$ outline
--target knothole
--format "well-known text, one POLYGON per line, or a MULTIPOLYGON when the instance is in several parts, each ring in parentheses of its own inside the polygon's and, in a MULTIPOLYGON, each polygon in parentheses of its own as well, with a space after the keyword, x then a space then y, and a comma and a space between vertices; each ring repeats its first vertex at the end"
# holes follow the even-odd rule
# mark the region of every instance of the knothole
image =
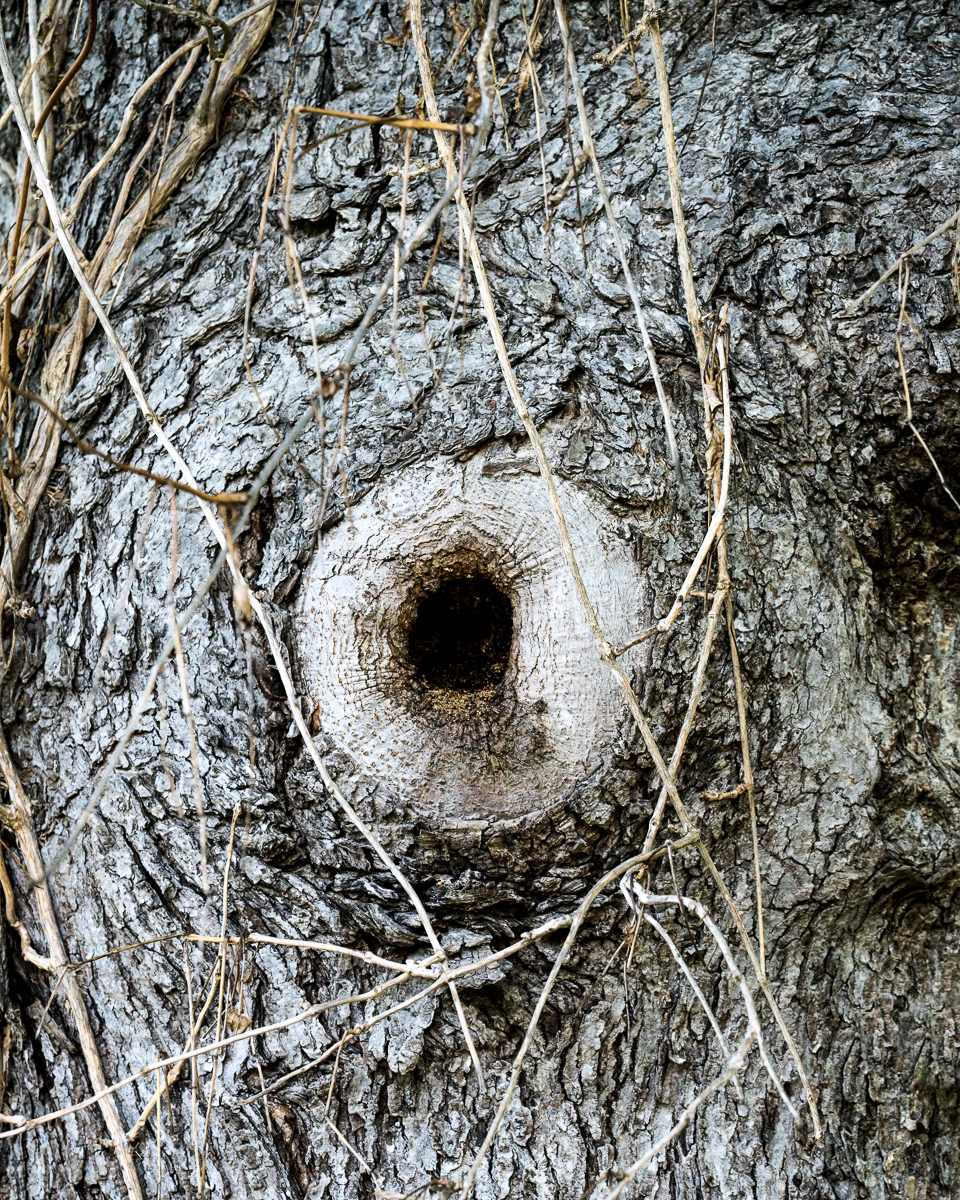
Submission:
POLYGON ((481 574, 444 579, 421 598, 408 634, 407 655, 415 682, 427 688, 461 692, 475 692, 500 685, 506 672, 513 638, 513 604, 506 593, 481 574))
MULTIPOLYGON (((603 766, 622 743, 623 702, 616 681, 602 662, 570 579, 546 490, 509 447, 494 444, 464 464, 443 459, 406 468, 385 478, 353 507, 349 518, 325 532, 305 577, 297 614, 297 650, 314 726, 355 763, 355 778, 384 784, 422 821, 507 819, 551 805, 603 766)), ((558 478, 557 485, 570 536, 589 592, 595 598, 610 640, 623 642, 650 622, 646 584, 618 518, 573 484, 558 478)), ((638 647, 621 660, 632 671, 644 652, 638 647)))

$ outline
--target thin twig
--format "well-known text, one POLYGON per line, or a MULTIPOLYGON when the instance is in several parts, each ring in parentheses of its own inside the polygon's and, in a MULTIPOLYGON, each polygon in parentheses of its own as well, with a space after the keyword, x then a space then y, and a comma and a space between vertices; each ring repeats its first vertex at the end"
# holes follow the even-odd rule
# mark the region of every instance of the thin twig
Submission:
POLYGON ((695 914, 711 935, 719 949, 729 971, 741 994, 750 1026, 754 1028, 759 1052, 766 1071, 791 1115, 796 1120, 798 1115, 766 1051, 758 1016, 750 989, 740 970, 727 940, 702 903, 685 896, 675 895, 671 896, 651 894, 641 887, 634 877, 628 874, 621 880, 621 890, 635 914, 644 906, 674 904, 695 914))
MULTIPOLYGON (((433 994, 451 980, 465 977, 512 956, 532 943, 568 927, 579 926, 594 901, 590 897, 571 913, 555 918, 541 926, 524 934, 520 939, 502 950, 460 966, 446 969, 434 983, 390 1009, 380 1013, 345 1033, 341 1039, 327 1048, 319 1057, 303 1065, 271 1084, 267 1091, 275 1090, 291 1080, 327 1060, 347 1042, 355 1039, 381 1021, 433 994)), ((622 863, 603 878, 591 894, 595 899, 606 886, 625 872, 659 858, 666 853, 665 847, 649 853, 642 853, 622 863)), ((696 830, 674 843, 674 849, 694 844, 698 836, 696 830)), ((409 976, 393 978, 380 986, 380 992, 406 980, 409 976)), ((249 1104, 260 1098, 260 1093, 245 1099, 241 1104, 249 1104)), ((545 986, 547 996, 553 985, 549 979, 545 986)), ((542 1010, 537 1010, 533 1019, 535 1025, 542 1010)))
POLYGON ((167 595, 167 608, 171 633, 175 644, 174 652, 181 692, 181 705, 187 730, 196 815, 199 833, 199 858, 201 888, 205 896, 209 889, 207 866, 207 834, 204 795, 200 772, 197 733, 190 694, 182 639, 178 623, 175 596, 175 588, 178 563, 179 535, 176 492, 171 494, 171 557, 170 574, 167 595))
POLYGON ((688 319, 695 343, 702 380, 707 381, 707 350, 703 330, 703 322, 694 284, 682 204, 678 158, 676 148, 668 78, 654 0, 645 0, 645 18, 653 55, 658 87, 666 157, 680 268, 688 319))
POLYGON ((898 272, 905 263, 943 233, 947 231, 960 221, 960 210, 958 210, 930 234, 914 245, 902 255, 863 293, 849 304, 837 315, 841 318, 851 317, 861 305, 884 283, 893 275, 898 272))
MULTIPOLYGON (((495 1137, 515 1092, 524 1060, 532 1044, 539 1021, 557 978, 575 943, 579 930, 590 909, 607 886, 638 866, 648 863, 654 855, 646 853, 627 860, 608 872, 594 885, 569 919, 569 932, 543 986, 520 1047, 514 1059, 510 1077, 497 1110, 489 1126, 487 1133, 461 1186, 460 1200, 466 1200, 475 1182, 477 1174, 495 1137)), ((697 843, 700 833, 692 828, 675 844, 675 848, 697 843)))
POLYGON ((649 17, 645 14, 630 31, 621 43, 608 53, 599 53, 594 56, 594 61, 606 66, 610 65, 621 55, 628 50, 632 50, 634 45, 648 29, 649 17))
MULTIPOLYGON (((641 906, 643 918, 662 938, 701 1005, 719 1042, 722 1051, 727 1060, 732 1056, 715 1015, 700 987, 675 943, 661 924, 641 906)), ((738 1080, 733 1079, 738 1096, 742 1100, 742 1092, 738 1080)))
MULTIPOLYGON (((41 884, 35 891, 38 912, 47 944, 51 969, 62 970, 62 988, 73 1018, 87 1070, 95 1095, 91 1102, 99 1104, 109 1134, 114 1142, 128 1200, 142 1200, 142 1191, 120 1116, 105 1078, 102 1063, 81 991, 74 972, 65 969, 68 959, 48 886, 41 884)), ((33 825, 30 802, 11 759, 5 736, 0 728, 0 768, 6 782, 16 819, 14 826, 28 876, 40 876, 43 872, 43 864, 33 825)), ((4 50, 2 35, 0 30, 0 50, 4 50)))
MULTIPOLYGON (((657 634, 665 632, 671 627, 679 614, 685 601, 724 522, 729 488, 729 480, 732 446, 732 438, 727 432, 723 439, 723 451, 721 488, 709 526, 691 566, 669 612, 660 622, 631 639, 614 652, 616 657, 623 655, 627 650, 657 634)), ((724 413, 726 430, 730 430, 728 409, 729 400, 724 413)), ((711 401, 716 395, 715 389, 711 388, 711 401)))
MULTIPOLYGON (((724 597, 722 593, 718 593, 713 602, 708 617, 697 665, 691 685, 691 692, 686 713, 669 764, 670 775, 674 778, 697 712, 718 622, 720 610, 724 597)), ((650 819, 643 846, 644 851, 651 851, 657 838, 668 798, 668 790, 662 786, 657 803, 650 819)))
POLYGON ((118 459, 90 443, 79 434, 68 421, 39 395, 22 388, 0 373, 0 385, 8 388, 20 396, 36 404, 67 433, 73 445, 83 454, 94 456, 120 470, 168 487, 214 504, 243 504, 247 498, 246 493, 238 492, 211 493, 190 485, 136 466, 118 459))
POLYGON ((898 320, 896 328, 895 340, 906 409, 906 424, 926 454, 937 475, 944 490, 956 507, 960 510, 960 502, 947 484, 943 474, 931 450, 915 426, 913 419, 912 402, 901 340, 902 327, 905 320, 914 326, 905 309, 907 291, 909 286, 910 264, 908 259, 900 265, 898 284, 898 320))
POLYGON ((388 125, 407 130, 418 130, 425 131, 436 130, 472 136, 478 131, 473 124, 454 124, 437 121, 426 121, 418 118, 393 115, 381 116, 340 111, 326 108, 305 106, 297 106, 298 112, 336 117, 354 121, 366 126, 388 125))
MULTIPOLYGON (((191 1032, 183 1053, 188 1053, 193 1047, 202 1027, 203 1021, 217 992, 215 981, 208 991, 206 1000, 198 1016, 194 1019, 191 1009, 191 1032)), ((158 1089, 127 1134, 128 1141, 134 1142, 144 1127, 154 1107, 160 1103, 160 1093, 158 1089)), ((167 1090, 178 1079, 184 1063, 182 1060, 172 1067, 168 1073, 164 1072, 167 1090)), ((217 970, 215 966, 211 969, 210 976, 217 970)))
POLYGON ((576 61, 562 0, 555 0, 555 10, 565 52, 567 67, 576 100, 583 146, 592 164, 598 189, 610 229, 617 248, 625 281, 631 300, 663 417, 671 460, 681 495, 685 495, 685 482, 669 403, 667 399, 639 295, 630 266, 626 243, 612 207, 596 152, 587 112, 585 98, 580 84, 576 61))
POLYGON ((43 971, 52 971, 57 970, 49 957, 39 954, 33 947, 29 933, 17 915, 13 887, 1 851, 0 853, 0 890, 2 890, 4 902, 4 912, 6 924, 17 933, 20 944, 20 953, 23 960, 43 971))
MULTIPOLYGON (((185 43, 165 59, 147 79, 138 88, 124 110, 119 131, 108 149, 80 183, 72 204, 66 215, 69 223, 74 220, 81 201, 90 185, 112 160, 122 145, 136 116, 139 103, 153 87, 170 69, 185 54, 202 46, 207 42, 204 34, 185 43)), ((272 7, 277 0, 262 0, 262 2, 247 8, 225 23, 232 28, 266 8, 272 7)))
POLYGON ((742 1071, 746 1063, 749 1051, 757 1032, 750 1026, 723 1074, 711 1082, 684 1110, 677 1122, 639 1159, 619 1175, 620 1182, 605 1200, 617 1200, 634 1179, 670 1145, 686 1127, 702 1105, 742 1071))
MULTIPOLYGON (((228 916, 229 885, 237 820, 242 809, 239 801, 233 808, 224 872, 222 890, 222 906, 219 963, 218 1001, 215 1040, 220 1043, 225 1013, 224 1008, 227 951, 226 932, 228 916)), ((214 1058, 207 1106, 204 1123, 204 1134, 201 1146, 201 1167, 199 1183, 199 1196, 203 1200, 205 1189, 206 1157, 210 1129, 212 1108, 221 1056, 218 1050, 214 1058)))

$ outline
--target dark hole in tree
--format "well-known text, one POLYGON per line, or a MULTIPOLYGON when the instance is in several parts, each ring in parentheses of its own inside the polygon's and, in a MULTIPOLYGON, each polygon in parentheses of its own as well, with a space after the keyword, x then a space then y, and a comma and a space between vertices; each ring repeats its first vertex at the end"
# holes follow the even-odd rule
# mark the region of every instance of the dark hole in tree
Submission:
POLYGON ((447 579, 421 601, 408 635, 408 654, 416 679, 428 687, 468 692, 499 684, 507 667, 513 632, 513 608, 508 596, 484 577, 477 576, 447 579))

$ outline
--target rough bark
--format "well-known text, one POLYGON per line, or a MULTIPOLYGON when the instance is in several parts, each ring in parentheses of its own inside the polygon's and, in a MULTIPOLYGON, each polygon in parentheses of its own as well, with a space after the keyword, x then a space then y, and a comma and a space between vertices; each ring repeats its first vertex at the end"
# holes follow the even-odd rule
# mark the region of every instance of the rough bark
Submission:
MULTIPOLYGON (((704 312, 728 303, 737 470, 727 534, 757 793, 767 975, 817 1092, 824 1137, 816 1141, 795 1068, 759 999, 765 1038, 800 1116, 791 1118, 754 1053, 739 1085, 719 1091, 633 1188, 647 1197, 945 1198, 958 1192, 957 709, 958 515, 904 415, 893 282, 844 321, 843 305, 956 209, 960 192, 959 18, 948 2, 732 3, 714 9, 683 2, 661 13, 695 281, 704 312)), ((445 184, 430 133, 414 134, 404 197, 404 132, 370 127, 321 141, 340 122, 302 114, 288 212, 298 267, 284 250, 283 195, 271 200, 256 276, 244 367, 244 316, 265 181, 292 103, 377 114, 414 111, 420 82, 400 3, 322 2, 314 9, 283 7, 222 113, 216 139, 101 288, 162 426, 207 491, 244 490, 309 402, 319 416, 280 466, 237 548, 244 574, 274 623, 330 775, 416 887, 452 963, 480 957, 577 904, 600 875, 640 849, 661 782, 588 640, 462 253, 455 218, 417 252, 359 351, 344 395, 319 396, 316 373, 332 371, 391 261, 402 210, 416 224, 445 184), (444 575, 487 574, 515 597, 510 662, 468 712, 440 712, 405 654, 414 607, 444 575), (400 775, 386 740, 364 741, 363 714, 404 712, 400 775), (310 617, 319 593, 347 598, 330 634, 310 617)), ((502 106, 470 184, 478 239, 519 386, 542 432, 594 599, 613 641, 667 613, 706 526, 701 392, 679 274, 654 72, 646 39, 607 66, 594 59, 621 40, 618 12, 574 2, 569 17, 600 161, 625 235, 674 416, 690 497, 680 502, 655 389, 589 165, 562 191, 579 133, 552 7, 543 5, 536 54, 542 139, 521 56, 526 34, 518 5, 504 3, 494 56, 502 106)), ((400 961, 432 952, 409 898, 330 797, 296 731, 264 635, 237 613, 226 571, 183 636, 213 890, 203 893, 189 726, 171 664, 92 822, 49 885, 73 963, 160 935, 220 932, 220 890, 237 806, 226 932, 334 942, 400 961)), ((218 1068, 205 1155, 208 1196, 349 1200, 462 1178, 484 1136, 562 933, 459 981, 461 1001, 487 1077, 481 1093, 450 994, 443 989, 358 1038, 332 1059, 253 1103, 241 1104, 421 982, 232 1047, 218 1068)), ((64 443, 6 613, 0 714, 48 862, 85 807, 167 633, 173 526, 169 495, 64 443), (116 603, 139 562, 98 681, 94 671, 116 603)), ((630 913, 613 887, 591 912, 547 1005, 514 1102, 477 1181, 477 1196, 571 1199, 643 1153, 724 1065, 707 1019, 665 945, 644 929, 623 972, 630 913)), ((39 1116, 92 1092, 69 1009, 52 976, 26 963, 16 927, 0 940, 0 1112, 39 1116)), ((108 4, 95 50, 57 117, 53 182, 64 203, 113 139, 129 95, 196 27, 171 14, 108 4)), ((184 1047, 190 1019, 180 939, 102 957, 77 974, 108 1081, 184 1047)), ((741 755, 730 654, 721 631, 677 785, 755 937, 752 834, 746 797, 702 798, 738 789, 741 755)), ((913 261, 902 342, 916 426, 956 493, 960 305, 953 231, 913 261)), ((0 1142, 0 1197, 119 1196, 124 1185, 97 1106, 0 1142)), ((230 1028, 269 1024, 385 979, 383 967, 315 952, 252 942, 241 948, 230 1028)), ((173 475, 101 334, 90 333, 64 412, 85 436, 117 458, 173 475)), ((624 658, 659 743, 669 753, 683 718, 709 601, 693 597, 672 629, 624 658)), ((188 1071, 163 1102, 160 1182, 154 1114, 134 1147, 144 1194, 197 1195, 188 1071)), ((124 175, 153 129, 169 79, 144 99, 128 140, 82 202, 73 234, 91 256, 107 231, 124 175)), ((442 69, 474 11, 429 4, 424 14, 442 116, 457 123, 472 106, 474 34, 453 70, 442 69)), ((744 1032, 737 992, 709 936, 671 910, 658 915, 686 955, 732 1046, 744 1032)), ((195 500, 179 497, 175 604, 183 612, 219 550, 195 500)), ((24 387, 36 389, 61 325, 76 314, 76 288, 60 257, 24 387)), ((675 880, 723 925, 747 968, 720 896, 691 848, 674 854, 675 880)), ((3 833, 18 915, 40 955, 48 951, 11 833, 3 833)), ((211 70, 204 53, 179 97, 170 145, 175 148, 211 70)), ((116 1095, 128 1130, 158 1087, 153 1074, 116 1095)), ((186 945, 197 1011, 218 947, 186 945)), ((19 12, 6 8, 3 29, 22 67, 19 12)), ((37 413, 22 401, 15 434, 24 450, 37 413)), ((213 1060, 200 1058, 200 1139, 213 1060)), ((650 888, 674 891, 670 863, 658 861, 650 888)), ((15 219, 16 186, 3 182, 4 226, 15 219)), ((21 158, 12 121, 1 134, 11 164, 21 158)))

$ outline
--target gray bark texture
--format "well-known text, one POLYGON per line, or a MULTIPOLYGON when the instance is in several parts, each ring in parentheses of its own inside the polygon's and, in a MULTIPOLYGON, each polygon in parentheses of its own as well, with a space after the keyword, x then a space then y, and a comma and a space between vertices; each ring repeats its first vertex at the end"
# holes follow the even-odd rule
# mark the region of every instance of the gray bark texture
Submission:
MULTIPOLYGON (((416 891, 453 968, 482 958, 575 908, 604 873, 641 851, 662 780, 582 616, 527 435, 510 400, 453 204, 409 261, 355 354, 346 393, 333 374, 396 253, 447 185, 432 131, 405 131, 304 112, 283 132, 295 104, 363 114, 427 116, 410 19, 400 0, 286 0, 237 24, 214 83, 205 43, 170 106, 183 56, 143 98, 116 154, 86 191, 70 228, 85 256, 94 282, 158 420, 145 419, 111 348, 58 250, 9 313, 12 381, 57 403, 79 434, 116 459, 182 481, 156 436, 160 427, 208 493, 245 491, 310 404, 317 414, 284 457, 236 541, 235 560, 275 631, 330 786, 297 731, 269 642, 225 567, 182 635, 188 709, 172 655, 89 821, 48 883, 63 942, 75 986, 108 1085, 183 1050, 210 994, 197 1045, 271 1025, 395 979, 388 965, 248 937, 323 941, 406 963, 435 952, 409 896, 335 798, 337 787, 416 891), (514 618, 488 686, 444 691, 411 630, 438 582, 481 576, 512 598, 514 618), (261 209, 279 139, 284 138, 262 232, 261 209)), ((911 259, 897 359, 897 274, 848 318, 842 308, 960 206, 960 9, 948 0, 680 1, 660 11, 694 281, 704 314, 727 308, 734 455, 725 530, 754 775, 767 979, 812 1086, 806 1090, 715 880, 691 843, 652 863, 642 886, 699 900, 725 933, 755 998, 766 1049, 798 1114, 793 1118, 753 1047, 742 1072, 705 1101, 628 1190, 651 1200, 960 1197, 958 877, 958 513, 922 442, 955 493, 960 455, 960 332, 955 228, 911 259)), ((318 1200, 459 1195, 497 1108, 564 928, 460 979, 458 997, 485 1073, 482 1089, 447 986, 347 1040, 339 1053, 281 1083, 357 1026, 430 984, 421 977, 196 1058, 132 1140, 133 1183, 97 1104, 25 1130, 3 1117, 34 1119, 92 1096, 91 1059, 29 875, 15 775, 48 865, 96 793, 170 630, 170 602, 184 615, 220 551, 196 496, 170 491, 53 438, 48 478, 30 439, 44 412, 8 390, 3 411, 5 578, 0 718, 9 748, 0 949, 0 1198, 149 1196, 318 1200), (42 483, 34 513, 22 514, 29 479, 42 483)), ((710 522, 701 378, 679 271, 657 82, 647 34, 604 63, 642 13, 600 0, 574 0, 567 15, 599 162, 625 242, 673 416, 687 491, 679 490, 650 368, 584 142, 553 4, 503 0, 496 26, 493 129, 464 186, 508 355, 550 463, 590 597, 614 645, 665 617, 710 522)), ((543 1009, 511 1103, 473 1185, 479 1200, 602 1198, 725 1067, 727 1057, 667 944, 629 909, 614 881, 592 906, 543 1009)), ((118 134, 126 104, 153 69, 199 30, 187 11, 104 0, 93 50, 46 127, 52 184, 63 208, 118 134)), ((753 842, 728 629, 722 615, 676 785, 756 947, 760 943, 753 842)), ((719 568, 714 550, 676 622, 620 659, 667 761, 681 729, 719 568)), ((476 121, 484 4, 425 2, 422 19, 443 121, 476 121)), ((738 985, 696 914, 650 905, 698 983, 733 1054, 747 1027, 738 985)), ((42 103, 80 49, 88 8, 60 3, 37 14, 42 103)), ((2 130, 4 230, 14 226, 25 155, 14 118, 2 130)), ((16 73, 30 65, 28 11, 5 3, 2 22, 16 73)), ((160 1085, 156 1069, 113 1095, 129 1131, 160 1085)), ((32 191, 23 244, 39 250, 51 228, 32 191)), ((685 832, 669 803, 657 846, 685 832)))

